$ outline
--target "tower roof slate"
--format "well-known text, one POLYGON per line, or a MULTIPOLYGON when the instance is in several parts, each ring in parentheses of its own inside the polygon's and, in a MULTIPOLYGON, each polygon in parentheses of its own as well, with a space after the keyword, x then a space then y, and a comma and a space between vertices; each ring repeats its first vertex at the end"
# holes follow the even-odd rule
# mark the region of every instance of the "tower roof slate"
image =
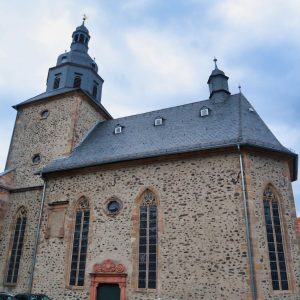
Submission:
POLYGON ((297 155, 281 145, 242 93, 229 96, 227 100, 219 103, 210 100, 206 100, 188 104, 106 121, 97 123, 80 144, 73 150, 69 156, 57 159, 51 162, 43 169, 43 173, 47 173, 118 162, 151 157, 233 146, 238 144, 247 145, 283 153, 293 156, 294 160, 297 160, 297 155), (154 119, 160 116, 163 120, 163 126, 154 126, 154 119), (204 107, 209 109, 209 116, 200 117, 200 110, 204 107), (117 125, 122 126, 122 133, 114 135, 114 130, 117 125))

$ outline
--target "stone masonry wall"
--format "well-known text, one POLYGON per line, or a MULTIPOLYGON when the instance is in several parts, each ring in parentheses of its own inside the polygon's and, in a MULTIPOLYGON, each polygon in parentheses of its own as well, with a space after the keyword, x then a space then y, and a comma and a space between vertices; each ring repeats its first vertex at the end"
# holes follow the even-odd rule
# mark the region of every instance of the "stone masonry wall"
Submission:
POLYGON ((198 300, 223 299, 249 299, 249 281, 243 208, 238 156, 226 154, 187 160, 171 161, 110 170, 104 170, 92 173, 53 179, 49 179, 46 197, 46 203, 34 282, 34 291, 45 292, 54 299, 88 299, 90 283, 90 274, 94 263, 100 263, 106 259, 113 259, 125 264, 128 273, 127 286, 127 299, 133 300, 156 299, 198 300), (136 276, 132 277, 134 250, 136 243, 132 235, 132 222, 135 198, 146 188, 154 190, 159 198, 162 224, 159 228, 158 292, 143 293, 132 289, 136 276), (91 205, 91 217, 85 285, 83 289, 68 287, 70 252, 70 245, 73 230, 74 206, 81 196, 87 197, 91 205), (66 211, 64 226, 64 237, 54 237, 46 238, 49 214, 48 204, 56 201, 69 201, 66 211), (112 195, 123 201, 123 210, 115 217, 107 216, 104 211, 104 204, 112 195))
MULTIPOLYGON (((43 181, 34 173, 40 170, 51 160, 60 156, 68 154, 89 129, 99 120, 104 120, 104 117, 91 105, 87 101, 80 93, 74 94, 31 104, 20 109, 17 116, 14 133, 7 162, 7 169, 15 169, 11 172, 13 176, 9 186, 11 188, 21 188, 42 185, 43 181), (33 165, 32 160, 33 154, 41 153, 41 162, 33 165), (50 115, 44 119, 41 116, 41 112, 47 109, 50 115)), ((26 231, 27 239, 21 264, 17 286, 12 290, 25 292, 28 290, 29 276, 31 269, 32 255, 34 242, 38 220, 37 216, 39 212, 40 204, 40 196, 41 190, 36 191, 32 191, 13 193, 9 194, 2 192, 0 202, 5 204, 5 209, 0 209, 5 215, 1 218, 0 226, 3 222, 0 238, 0 291, 7 262, 9 241, 14 229, 11 226, 16 211, 23 203, 30 214, 26 231)))
POLYGON ((14 178, 13 187, 27 187, 42 184, 42 181, 34 173, 40 170, 51 160, 63 155, 67 155, 89 129, 99 120, 104 120, 100 113, 84 99, 82 95, 78 94, 73 94, 58 98, 31 104, 20 109, 17 116, 14 134, 12 139, 12 143, 8 159, 7 168, 16 168, 14 178), (41 162, 38 164, 32 164, 32 157, 36 154, 41 154, 41 162), (48 118, 43 119, 40 115, 42 111, 47 109, 50 112, 48 118), (84 117, 82 112, 84 110, 84 117))
POLYGON ((299 290, 300 282, 300 251, 296 231, 296 215, 295 206, 289 172, 288 164, 278 159, 265 156, 250 153, 245 156, 245 169, 246 175, 249 206, 251 213, 250 218, 253 240, 254 256, 256 272, 256 281, 258 293, 258 299, 300 299, 300 294, 299 290), (280 195, 279 202, 282 218, 283 236, 285 243, 285 255, 287 260, 289 283, 291 290, 286 292, 273 291, 271 282, 267 240, 264 217, 263 204, 263 194, 264 190, 268 184, 272 184, 280 195))

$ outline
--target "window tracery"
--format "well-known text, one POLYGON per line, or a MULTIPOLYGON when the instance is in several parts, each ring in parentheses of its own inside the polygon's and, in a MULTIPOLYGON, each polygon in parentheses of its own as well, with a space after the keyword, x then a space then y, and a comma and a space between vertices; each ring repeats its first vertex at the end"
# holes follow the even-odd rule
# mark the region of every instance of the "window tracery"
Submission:
POLYGON ((151 191, 147 190, 143 195, 143 199, 140 205, 139 218, 139 252, 138 275, 138 289, 156 289, 157 283, 157 205, 156 200, 154 195, 151 191))
POLYGON ((264 192, 263 199, 264 209, 265 223, 267 235, 269 257, 269 261, 271 273, 272 282, 273 290, 288 290, 289 288, 287 273, 286 263, 284 249, 284 245, 282 227, 282 221, 280 215, 280 208, 277 197, 275 195, 273 188, 269 185, 264 192))
POLYGON ((83 286, 84 282, 86 262, 87 251, 88 245, 88 239, 90 216, 90 209, 88 200, 86 198, 82 198, 79 202, 76 210, 75 217, 75 223, 73 239, 70 278, 69 284, 72 286, 83 286))
POLYGON ((13 236, 12 237, 12 244, 9 259, 8 268, 7 272, 6 283, 13 284, 17 283, 18 274, 23 247, 25 229, 27 220, 27 216, 26 211, 24 207, 21 207, 18 212, 16 218, 13 236))

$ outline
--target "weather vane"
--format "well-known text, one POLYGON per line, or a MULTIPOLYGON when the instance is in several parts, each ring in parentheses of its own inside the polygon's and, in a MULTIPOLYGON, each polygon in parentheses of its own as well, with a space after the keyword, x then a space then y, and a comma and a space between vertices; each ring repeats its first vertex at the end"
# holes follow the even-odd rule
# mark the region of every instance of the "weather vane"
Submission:
POLYGON ((82 17, 83 21, 83 26, 84 24, 86 19, 88 18, 86 14, 83 14, 83 19, 82 17))

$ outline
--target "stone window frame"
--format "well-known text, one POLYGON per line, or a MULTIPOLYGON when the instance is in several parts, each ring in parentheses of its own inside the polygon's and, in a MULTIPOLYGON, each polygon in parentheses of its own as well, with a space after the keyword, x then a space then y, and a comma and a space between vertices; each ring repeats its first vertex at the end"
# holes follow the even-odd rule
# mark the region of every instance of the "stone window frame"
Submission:
POLYGON ((283 198, 279 191, 279 189, 275 187, 273 183, 269 182, 264 185, 261 195, 262 195, 262 207, 261 205, 263 227, 266 244, 265 251, 266 251, 268 274, 269 279, 270 293, 274 295, 291 294, 295 292, 295 288, 296 286, 294 274, 293 272, 291 252, 290 246, 291 244, 289 240, 289 235, 288 230, 285 219, 285 211, 283 203, 283 198), (267 232, 265 219, 264 214, 264 207, 263 203, 264 199, 264 194, 268 187, 270 187, 278 203, 280 222, 281 220, 281 229, 282 241, 284 252, 285 257, 287 278, 289 289, 287 290, 275 290, 273 289, 271 273, 269 255, 269 251, 267 237, 267 232))
POLYGON ((161 205, 161 200, 158 193, 155 188, 151 187, 144 187, 138 194, 134 201, 134 208, 133 206, 131 221, 132 219, 132 237, 131 241, 132 253, 132 265, 131 286, 132 290, 136 292, 147 293, 156 293, 160 291, 160 269, 161 263, 160 250, 160 246, 161 236, 163 233, 163 215, 161 205), (157 208, 157 247, 156 284, 156 289, 138 288, 138 283, 139 261, 139 235, 140 213, 140 205, 143 200, 143 197, 147 190, 154 194, 157 208))
POLYGON ((67 213, 67 218, 69 219, 67 227, 69 229, 65 233, 66 238, 67 242, 66 260, 65 275, 65 288, 73 290, 84 290, 88 285, 88 281, 89 279, 87 267, 89 258, 90 257, 89 250, 92 239, 93 241, 92 234, 92 224, 94 219, 92 202, 90 198, 84 194, 78 196, 74 204, 70 206, 70 210, 67 213), (84 280, 84 285, 80 286, 70 285, 71 264, 72 260, 73 240, 75 227, 76 217, 76 213, 79 205, 83 198, 84 198, 88 201, 89 205, 90 214, 88 239, 87 248, 86 262, 84 280))
POLYGON ((115 217, 121 213, 123 209, 123 202, 117 197, 115 196, 113 196, 111 197, 105 201, 103 209, 106 215, 110 217, 115 217), (114 213, 110 213, 108 210, 107 205, 108 207, 109 202, 112 202, 110 201, 115 201, 119 203, 120 207, 121 208, 117 211, 119 212, 114 213))
POLYGON ((9 238, 9 244, 8 251, 6 256, 5 269, 3 279, 3 285, 5 286, 9 286, 13 287, 18 285, 18 279, 20 275, 20 271, 23 263, 24 244, 26 244, 27 238, 28 217, 28 211, 24 205, 21 205, 16 211, 13 218, 12 219, 11 224, 9 228, 10 235, 9 238), (7 278, 10 260, 10 258, 12 250, 15 233, 16 224, 18 216, 21 211, 22 209, 23 211, 26 216, 26 225, 24 231, 23 246, 21 250, 21 254, 19 266, 18 270, 18 274, 17 281, 14 283, 7 282, 7 278))

